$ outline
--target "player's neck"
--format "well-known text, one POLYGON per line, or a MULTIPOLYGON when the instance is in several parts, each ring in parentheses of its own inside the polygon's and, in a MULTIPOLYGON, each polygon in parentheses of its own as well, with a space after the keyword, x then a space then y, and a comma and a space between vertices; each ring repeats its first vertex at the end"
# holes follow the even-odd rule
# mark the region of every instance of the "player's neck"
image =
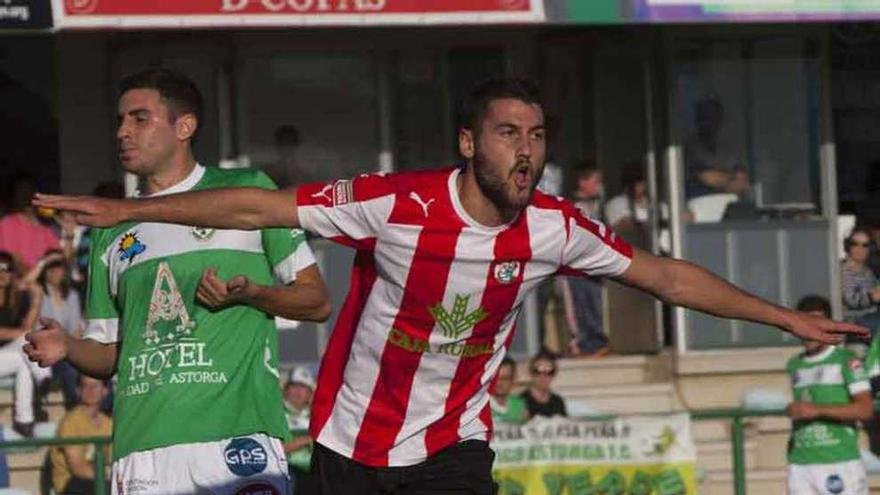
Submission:
POLYGON ((494 227, 506 224, 513 220, 518 212, 502 210, 485 195, 477 183, 472 164, 469 164, 459 175, 457 179, 457 191, 461 205, 470 217, 480 224, 489 227, 494 227))
POLYGON ((186 179, 192 172, 196 164, 194 157, 189 152, 184 156, 173 160, 168 167, 153 174, 142 177, 143 183, 143 192, 146 196, 158 193, 179 183, 186 179))

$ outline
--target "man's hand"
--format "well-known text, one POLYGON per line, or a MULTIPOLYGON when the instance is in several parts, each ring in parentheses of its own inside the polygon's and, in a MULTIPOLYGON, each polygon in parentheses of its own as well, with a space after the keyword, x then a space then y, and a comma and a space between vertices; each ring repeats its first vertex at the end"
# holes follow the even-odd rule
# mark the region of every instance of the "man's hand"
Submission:
POLYGON ((207 268, 203 273, 197 292, 197 296, 198 300, 207 306, 215 309, 234 304, 243 303, 248 303, 259 288, 249 280, 246 276, 238 275, 226 282, 220 279, 215 268, 207 268))
POLYGON ((40 322, 43 328, 29 333, 24 336, 27 342, 22 348, 30 360, 36 362, 42 367, 49 367, 65 359, 68 353, 68 337, 65 331, 56 320, 41 317, 40 322))
POLYGON ((807 420, 816 418, 819 414, 819 410, 814 404, 806 402, 794 401, 787 406, 786 411, 787 415, 794 420, 807 420))
POLYGON ((112 199, 87 196, 72 196, 43 194, 37 193, 32 200, 32 205, 52 208, 73 213, 78 224, 94 227, 109 227, 128 220, 126 213, 131 200, 112 199))
POLYGON ((789 321, 786 326, 789 331, 802 339, 821 342, 826 344, 835 345, 841 343, 847 334, 858 338, 867 339, 871 336, 867 328, 848 322, 840 322, 796 311, 791 311, 789 321))

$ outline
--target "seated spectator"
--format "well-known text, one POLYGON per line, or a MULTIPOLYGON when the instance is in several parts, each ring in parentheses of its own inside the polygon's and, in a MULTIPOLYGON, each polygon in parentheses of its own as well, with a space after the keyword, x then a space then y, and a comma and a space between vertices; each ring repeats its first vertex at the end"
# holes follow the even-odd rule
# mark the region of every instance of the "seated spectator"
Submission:
POLYGON ((880 302, 880 285, 875 275, 866 265, 871 241, 869 234, 865 229, 857 227, 852 232, 844 241, 844 246, 846 257, 842 265, 841 279, 842 283, 842 293, 845 319, 857 322, 875 331, 880 324, 880 314, 878 314, 878 302, 880 302))
MULTIPOLYGON (((60 252, 52 252, 37 264, 41 267, 37 282, 43 292, 40 310, 40 317, 56 320, 73 336, 80 337, 84 328, 79 295, 71 286, 70 271, 68 262, 60 252)), ((60 379, 64 396, 65 408, 70 410, 78 401, 76 394, 78 372, 64 359, 52 367, 52 374, 60 379)))
MULTIPOLYGON (((610 351, 608 339, 604 331, 604 324, 602 310, 602 279, 584 276, 582 277, 565 277, 559 286, 565 306, 571 332, 567 350, 572 355, 588 357, 601 357, 607 355, 610 351)), ((592 162, 586 162, 581 164, 578 170, 577 188, 574 199, 577 206, 586 217, 595 220, 601 220, 604 195, 603 174, 592 162)))
POLYGON ((24 335, 36 325, 43 292, 32 284, 29 291, 20 291, 12 255, 7 252, 0 251, 0 340, 4 343, 0 349, 0 376, 14 376, 13 430, 24 436, 32 436, 34 423, 36 419, 34 403, 35 399, 35 382, 42 382, 51 376, 50 371, 30 362, 23 353, 24 335))
POLYGON ((696 102, 695 109, 694 131, 685 144, 686 195, 687 199, 711 194, 726 193, 742 194, 750 189, 750 181, 743 165, 743 161, 723 139, 724 116, 724 107, 718 99, 708 98, 696 102))
MULTIPOLYGON (((791 381, 793 400, 785 410, 793 422, 788 451, 788 494, 795 495, 818 493, 868 493, 865 468, 860 455, 856 426, 859 421, 868 421, 872 415, 870 386, 862 363, 848 350, 814 341, 804 340, 804 352, 791 358, 786 365, 791 381)), ((798 303, 797 310, 825 318, 830 317, 830 306, 827 299, 817 296, 807 296, 798 303)))
POLYGON ((516 364, 512 359, 505 357, 498 370, 496 380, 490 396, 490 406, 494 423, 514 423, 518 424, 523 423, 529 419, 525 401, 522 396, 511 395, 516 375, 516 364))
POLYGON ((291 371, 288 382, 284 386, 284 402, 288 424, 293 438, 283 446, 288 456, 289 472, 293 482, 294 492, 298 495, 317 494, 317 484, 311 472, 312 440, 308 432, 312 397, 315 384, 313 374, 305 367, 298 367, 291 371))
MULTIPOLYGON (((72 244, 72 272, 71 277, 75 286, 82 296, 85 292, 88 269, 89 256, 91 248, 91 238, 94 231, 91 227, 76 226, 73 231, 74 237, 72 244)), ((124 188, 121 183, 114 181, 100 183, 93 191, 93 195, 97 197, 110 198, 124 198, 124 188)), ((66 213, 62 211, 62 216, 66 213)))
POLYGON ((13 212, 0 218, 0 250, 8 251, 16 258, 16 262, 20 264, 20 271, 24 273, 35 265, 47 250, 61 247, 60 239, 51 228, 42 224, 39 220, 36 210, 30 203, 32 198, 36 191, 36 183, 32 177, 21 175, 12 180, 12 200, 13 212))
MULTIPOLYGON (((79 437, 103 437, 110 436, 112 431, 112 419, 100 411, 100 404, 109 392, 105 382, 81 374, 79 378, 78 391, 81 403, 65 414, 58 427, 58 438, 79 437)), ((54 491, 60 495, 90 495, 95 492, 94 445, 69 445, 54 447, 49 452, 52 472, 52 483, 54 491)), ((110 448, 108 444, 105 451, 106 465, 110 465, 110 448)), ((105 493, 109 493, 109 485, 105 493)))
MULTIPOLYGON (((644 170, 642 164, 638 162, 634 162, 625 165, 622 174, 623 192, 609 200, 606 204, 604 210, 604 216, 606 224, 616 231, 626 237, 627 233, 637 232, 646 236, 649 228, 651 205, 644 170)), ((660 203, 660 220, 665 221, 668 216, 667 205, 660 203)), ((637 236, 635 240, 640 240, 637 236)))
POLYGON ((530 360, 530 369, 531 381, 528 388, 520 395, 525 401, 529 417, 543 416, 550 417, 559 415, 567 416, 564 400, 551 390, 551 385, 557 371, 557 365, 555 357, 546 351, 541 351, 530 360))

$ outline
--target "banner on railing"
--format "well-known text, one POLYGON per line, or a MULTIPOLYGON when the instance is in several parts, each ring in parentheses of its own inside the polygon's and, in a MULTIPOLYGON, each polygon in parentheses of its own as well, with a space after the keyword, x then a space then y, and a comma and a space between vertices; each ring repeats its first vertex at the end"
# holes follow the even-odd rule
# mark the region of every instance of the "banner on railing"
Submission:
POLYGON ((543 0, 52 0, 55 5, 56 25, 60 28, 138 28, 207 26, 216 27, 311 26, 362 26, 385 25, 506 24, 544 22, 543 0))
POLYGON ((495 452, 494 476, 499 485, 499 495, 691 495, 697 493, 694 471, 696 455, 691 433, 689 416, 684 414, 666 416, 623 417, 600 421, 563 418, 537 418, 524 425, 496 424, 492 446, 495 452))

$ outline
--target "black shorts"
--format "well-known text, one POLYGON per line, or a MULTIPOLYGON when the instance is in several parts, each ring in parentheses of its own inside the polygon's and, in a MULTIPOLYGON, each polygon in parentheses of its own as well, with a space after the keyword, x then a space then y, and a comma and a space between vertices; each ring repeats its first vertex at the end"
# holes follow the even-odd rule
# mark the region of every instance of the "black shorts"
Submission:
POLYGON ((319 495, 494 495, 497 490, 491 474, 495 454, 485 441, 469 440, 447 448, 417 465, 402 467, 372 467, 361 464, 316 443, 312 458, 312 471, 317 478, 319 495))

